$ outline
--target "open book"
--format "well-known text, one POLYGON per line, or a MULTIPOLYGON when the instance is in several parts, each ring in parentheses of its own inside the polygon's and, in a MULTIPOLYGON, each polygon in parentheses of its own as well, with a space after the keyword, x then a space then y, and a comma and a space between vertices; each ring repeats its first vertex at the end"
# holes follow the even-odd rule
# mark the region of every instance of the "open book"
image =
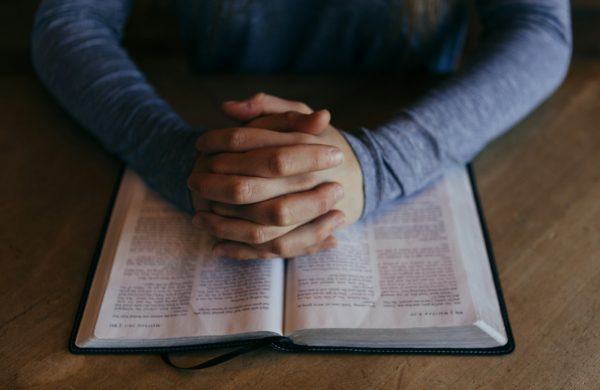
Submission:
POLYGON ((495 274, 493 262, 490 258, 469 176, 465 168, 454 168, 442 179, 420 194, 395 205, 365 224, 356 224, 337 233, 339 247, 313 255, 291 259, 237 261, 211 256, 212 241, 204 232, 191 226, 190 217, 181 213, 150 191, 136 175, 129 171, 124 174, 91 284, 86 291, 83 309, 78 318, 71 346, 73 352, 163 351, 176 347, 182 348, 233 345, 274 337, 273 347, 290 350, 328 350, 469 353, 508 353, 513 345, 495 274))

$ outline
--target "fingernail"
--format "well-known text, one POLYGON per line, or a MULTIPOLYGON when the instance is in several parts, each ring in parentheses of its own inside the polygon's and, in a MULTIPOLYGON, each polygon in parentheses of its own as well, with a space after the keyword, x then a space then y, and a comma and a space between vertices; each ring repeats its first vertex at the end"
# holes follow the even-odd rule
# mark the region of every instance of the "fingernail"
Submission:
POLYGON ((343 198, 344 196, 344 188, 340 185, 336 185, 334 191, 334 200, 337 201, 343 198))
POLYGON ((319 110, 315 112, 314 111, 314 115, 330 115, 330 112, 326 109, 323 109, 319 110))
POLYGON ((329 151, 329 158, 332 163, 337 165, 342 163, 344 159, 344 155, 342 151, 336 148, 331 148, 329 151))
POLYGON ((329 249, 333 248, 337 246, 337 241, 335 237, 331 236, 326 241, 323 246, 324 249, 329 249))
POLYGON ((334 229, 338 229, 339 228, 345 224, 345 217, 343 216, 341 216, 337 218, 334 224, 334 229))

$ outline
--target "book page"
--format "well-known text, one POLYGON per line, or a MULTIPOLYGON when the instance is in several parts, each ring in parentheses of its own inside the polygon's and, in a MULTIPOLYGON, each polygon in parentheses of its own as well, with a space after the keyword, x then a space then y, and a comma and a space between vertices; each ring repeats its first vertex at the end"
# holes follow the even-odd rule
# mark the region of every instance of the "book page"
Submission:
MULTIPOLYGON (((128 199, 128 207, 120 207, 126 214, 114 254, 108 282, 102 286, 101 271, 95 280, 88 305, 93 306, 94 299, 101 302, 94 332, 95 337, 101 339, 157 339, 218 336, 257 332, 270 332, 281 333, 283 312, 283 260, 242 262, 213 257, 210 253, 212 243, 207 234, 191 225, 190 217, 178 211, 147 189, 137 176, 127 171, 122 183, 119 198, 128 199)), ((105 244, 104 252, 110 252, 105 244)))
POLYGON ((503 318, 500 312, 500 307, 495 285, 489 264, 479 260, 488 258, 487 249, 479 219, 471 217, 478 214, 476 205, 471 189, 471 185, 468 175, 453 170, 447 176, 448 193, 469 195, 453 197, 451 204, 455 223, 456 232, 468 232, 468 234, 457 234, 457 239, 464 262, 470 289, 476 311, 477 320, 476 325, 496 340, 502 346, 508 341, 503 318))
POLYGON ((463 263, 455 235, 456 231, 447 190, 446 179, 442 179, 425 191, 392 207, 366 224, 354 225, 338 234, 338 248, 289 261, 287 273, 285 334, 301 329, 344 328, 383 329, 456 326, 474 324, 476 317, 463 263))

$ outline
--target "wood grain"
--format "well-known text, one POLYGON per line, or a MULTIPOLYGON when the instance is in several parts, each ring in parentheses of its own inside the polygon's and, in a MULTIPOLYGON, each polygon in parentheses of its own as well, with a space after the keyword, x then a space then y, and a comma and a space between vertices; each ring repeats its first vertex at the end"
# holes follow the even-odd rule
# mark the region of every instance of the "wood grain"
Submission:
MULTIPOLYGON (((156 356, 74 356, 65 347, 88 269, 121 165, 60 110, 31 74, 0 75, 0 265, 0 385, 4 388, 236 388, 340 388, 597 388, 600 381, 600 163, 600 60, 597 48, 576 55, 566 81, 550 99, 506 135, 497 140, 476 158, 474 165, 517 346, 513 355, 498 357, 470 357, 331 354, 290 354, 261 350, 238 357, 229 363, 200 372, 183 372, 166 367, 156 356)), ((374 124, 390 116, 404 98, 397 95, 400 89, 416 94, 423 83, 398 79, 303 76, 222 76, 200 77, 188 74, 183 63, 154 61, 143 66, 156 87, 190 123, 212 127, 226 123, 216 109, 222 99, 246 95, 259 89, 331 108, 336 125, 345 128, 374 124)), ((180 358, 182 363, 200 361, 215 354, 209 351, 180 358)))

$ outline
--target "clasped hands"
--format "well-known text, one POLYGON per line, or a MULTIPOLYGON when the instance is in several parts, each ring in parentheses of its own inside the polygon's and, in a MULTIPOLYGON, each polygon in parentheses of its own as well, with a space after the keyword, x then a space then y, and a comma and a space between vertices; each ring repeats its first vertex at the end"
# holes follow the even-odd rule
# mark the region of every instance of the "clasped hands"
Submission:
POLYGON ((336 246, 334 231, 359 219, 363 206, 362 172, 350 146, 338 130, 330 125, 330 113, 325 110, 315 112, 303 103, 290 101, 261 93, 245 100, 225 102, 222 107, 226 115, 242 124, 238 127, 210 130, 198 138, 196 145, 200 155, 188 180, 195 212, 193 224, 204 229, 218 240, 212 250, 215 255, 239 259, 290 257, 313 253, 336 246))

